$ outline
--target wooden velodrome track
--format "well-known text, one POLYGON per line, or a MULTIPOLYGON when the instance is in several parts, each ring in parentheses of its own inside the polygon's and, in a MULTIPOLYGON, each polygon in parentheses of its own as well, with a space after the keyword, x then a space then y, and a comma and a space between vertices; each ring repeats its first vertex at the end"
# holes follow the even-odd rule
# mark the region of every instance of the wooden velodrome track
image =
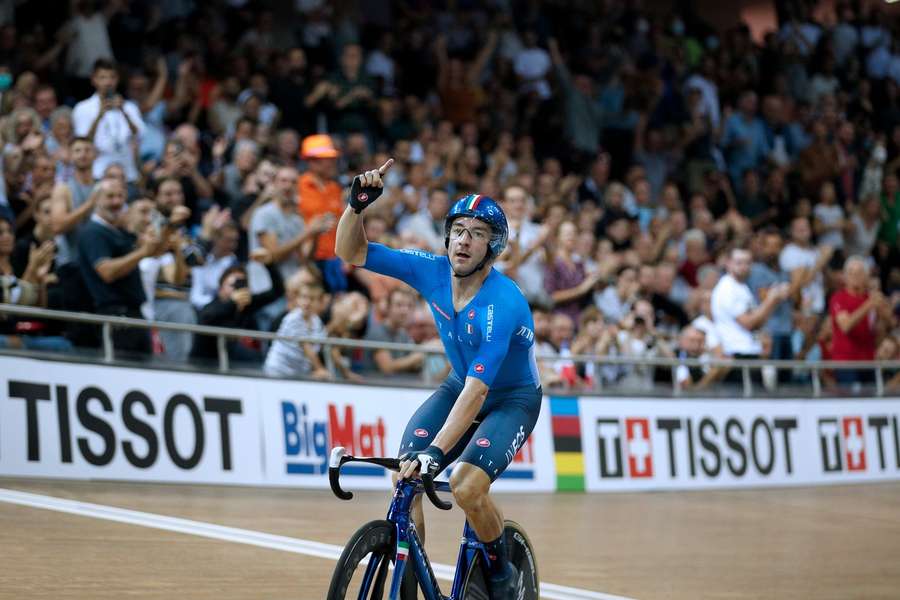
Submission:
MULTIPOLYGON (((546 589, 543 597, 608 599, 617 598, 797 598, 900 598, 900 483, 855 486, 754 490, 611 494, 497 495, 508 516, 525 525, 536 548, 542 581, 558 585, 546 589)), ((0 598, 74 598, 323 599, 335 562, 331 557, 362 522, 383 517, 388 501, 385 493, 358 493, 353 502, 341 502, 325 491, 200 486, 0 479, 0 598)), ((457 508, 444 514, 429 509, 428 548, 433 562, 452 564, 463 516, 457 508)))

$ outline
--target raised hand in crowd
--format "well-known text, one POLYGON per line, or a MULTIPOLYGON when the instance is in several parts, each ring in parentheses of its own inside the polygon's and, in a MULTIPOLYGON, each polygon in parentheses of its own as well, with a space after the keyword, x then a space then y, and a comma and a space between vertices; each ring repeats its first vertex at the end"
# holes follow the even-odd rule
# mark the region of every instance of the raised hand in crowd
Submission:
POLYGON ((251 252, 249 256, 251 260, 258 262, 264 265, 268 265, 272 263, 274 258, 272 252, 268 249, 264 247, 260 247, 255 249, 251 252))
POLYGON ((152 227, 148 227, 138 236, 138 248, 145 257, 156 257, 165 253, 168 247, 168 238, 163 238, 152 227))
POLYGON ((324 233, 332 229, 336 222, 336 217, 331 213, 325 213, 318 215, 310 221, 309 229, 318 234, 324 233))
POLYGON ((32 243, 29 249, 28 262, 21 278, 26 281, 36 284, 42 284, 52 268, 56 252, 56 243, 52 240, 47 240, 38 245, 32 243))
POLYGON ((235 303, 238 311, 240 312, 246 309, 252 302, 252 294, 249 288, 245 286, 234 290, 230 296, 230 300, 235 303))

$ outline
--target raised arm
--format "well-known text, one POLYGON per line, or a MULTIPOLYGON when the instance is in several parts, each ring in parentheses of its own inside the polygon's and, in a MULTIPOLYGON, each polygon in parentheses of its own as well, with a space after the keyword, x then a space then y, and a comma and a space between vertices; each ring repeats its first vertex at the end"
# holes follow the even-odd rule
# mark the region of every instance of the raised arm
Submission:
POLYGON ((499 36, 495 30, 491 30, 488 34, 487 42, 477 55, 469 70, 468 75, 470 82, 474 85, 479 79, 482 72, 492 56, 498 44, 499 36))
POLYGON ((156 78, 149 94, 139 107, 142 113, 148 113, 163 97, 168 77, 168 71, 165 59, 161 55, 157 60, 156 66, 157 70, 156 78))
POLYGON ((778 305, 789 297, 789 284, 783 283, 774 287, 759 306, 740 315, 735 318, 738 323, 747 330, 752 331, 756 330, 764 324, 778 305))
POLYGON ((356 176, 350 190, 350 205, 345 210, 338 223, 336 235, 335 251, 338 257, 350 264, 361 266, 365 264, 368 242, 363 225, 362 210, 380 196, 383 190, 383 177, 393 164, 394 160, 390 157, 379 169, 371 170, 356 176))
POLYGON ((327 231, 333 226, 334 218, 331 213, 326 213, 316 217, 311 221, 309 226, 299 235, 283 244, 279 244, 276 234, 270 231, 258 233, 258 240, 262 246, 271 252, 273 262, 278 263, 286 259, 293 253, 300 249, 306 242, 327 231))
POLYGON ((72 230, 82 223, 91 213, 96 203, 97 194, 96 189, 90 194, 89 199, 76 209, 72 210, 71 191, 68 185, 64 183, 56 183, 51 196, 51 225, 54 234, 63 234, 72 230))

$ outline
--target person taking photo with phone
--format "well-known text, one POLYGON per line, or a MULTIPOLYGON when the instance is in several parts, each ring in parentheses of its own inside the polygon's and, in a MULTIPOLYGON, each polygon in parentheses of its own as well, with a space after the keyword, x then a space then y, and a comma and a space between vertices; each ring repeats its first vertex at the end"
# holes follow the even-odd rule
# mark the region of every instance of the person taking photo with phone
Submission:
MULTIPOLYGON (((272 287, 264 292, 253 294, 250 290, 246 266, 237 264, 225 270, 220 279, 217 296, 201 310, 198 316, 198 324, 202 325, 243 329, 256 329, 256 316, 258 311, 284 294, 283 280, 270 251, 264 248, 258 248, 251 253, 250 259, 263 264, 271 277, 272 287)), ((227 340, 228 355, 231 360, 246 362, 261 362, 265 356, 257 340, 248 338, 232 338, 227 340)), ((191 357, 198 359, 215 359, 218 355, 217 342, 214 336, 198 335, 195 339, 191 357)))
POLYGON ((120 164, 123 168, 129 185, 134 184, 140 176, 135 160, 135 149, 145 128, 139 107, 133 102, 125 100, 117 91, 119 78, 116 65, 108 59, 98 59, 93 66, 91 81, 96 93, 75 105, 72 116, 76 136, 87 138, 93 142, 97 152, 97 156, 93 163, 93 175, 98 181, 110 164, 120 164))

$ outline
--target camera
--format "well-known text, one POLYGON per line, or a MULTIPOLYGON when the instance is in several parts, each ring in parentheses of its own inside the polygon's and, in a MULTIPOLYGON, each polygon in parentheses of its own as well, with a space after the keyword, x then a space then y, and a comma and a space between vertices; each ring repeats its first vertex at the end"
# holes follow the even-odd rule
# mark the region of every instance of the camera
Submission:
POLYGON ((248 281, 245 277, 234 279, 234 290, 244 289, 248 287, 248 281))

